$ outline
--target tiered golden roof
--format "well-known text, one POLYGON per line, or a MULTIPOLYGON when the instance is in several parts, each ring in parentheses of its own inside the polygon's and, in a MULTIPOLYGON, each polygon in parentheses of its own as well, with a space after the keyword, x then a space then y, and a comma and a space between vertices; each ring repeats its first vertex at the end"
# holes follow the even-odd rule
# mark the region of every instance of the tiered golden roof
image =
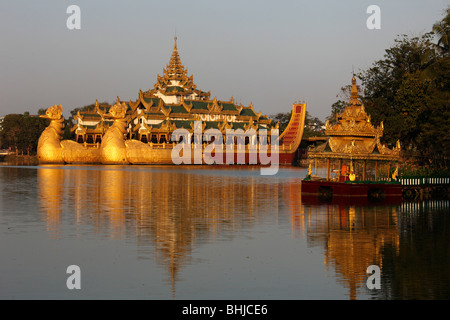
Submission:
POLYGON ((331 124, 327 120, 325 132, 329 138, 327 142, 309 151, 309 158, 329 158, 352 159, 379 160, 398 160, 400 149, 399 142, 394 149, 388 149, 385 145, 381 144, 380 139, 383 134, 383 122, 377 127, 372 124, 370 116, 365 111, 364 106, 358 97, 358 88, 356 84, 355 76, 353 76, 352 81, 351 97, 347 106, 343 112, 337 116, 338 124, 331 124))
POLYGON ((163 70, 163 76, 157 76, 157 81, 154 85, 154 89, 147 92, 152 95, 159 93, 166 95, 178 95, 187 96, 193 94, 199 98, 208 99, 210 95, 210 92, 205 92, 198 90, 196 85, 193 82, 193 75, 189 76, 187 70, 182 63, 177 48, 177 38, 175 35, 174 48, 169 62, 163 70))
MULTIPOLYGON (((216 98, 210 99, 210 93, 199 90, 193 81, 193 76, 188 76, 187 70, 181 61, 177 46, 177 38, 175 37, 173 51, 169 62, 163 70, 163 76, 158 75, 153 89, 146 91, 139 90, 138 98, 134 101, 124 101, 117 97, 116 104, 127 104, 127 138, 139 140, 145 142, 161 143, 170 141, 170 134, 179 127, 192 131, 194 121, 202 121, 204 130, 212 128, 218 129, 225 134, 225 129, 241 129, 254 128, 255 130, 276 128, 268 117, 254 111, 252 102, 249 106, 237 105, 232 97, 229 101, 221 101, 216 98)), ((97 101, 95 108, 89 111, 80 111, 75 118, 76 123, 72 129, 76 136, 76 141, 91 144, 101 140, 107 128, 111 126, 112 122, 104 117, 112 107, 108 105, 99 105, 97 101)))

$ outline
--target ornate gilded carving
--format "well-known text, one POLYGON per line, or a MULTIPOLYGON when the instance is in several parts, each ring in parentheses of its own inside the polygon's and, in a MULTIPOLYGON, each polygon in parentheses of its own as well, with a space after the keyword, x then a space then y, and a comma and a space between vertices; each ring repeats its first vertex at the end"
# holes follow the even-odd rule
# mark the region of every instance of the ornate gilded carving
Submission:
POLYGON ((107 118, 115 120, 113 124, 108 130, 103 137, 102 143, 100 149, 100 154, 102 163, 107 164, 128 164, 126 153, 125 138, 127 122, 125 117, 126 115, 127 107, 125 103, 117 103, 109 109, 109 113, 104 116, 107 118))
POLYGON ((54 105, 46 110, 45 115, 41 115, 42 118, 50 119, 50 124, 42 133, 39 139, 38 143, 38 147, 37 154, 38 158, 41 163, 63 163, 62 154, 62 149, 60 143, 62 136, 64 125, 64 118, 62 115, 62 110, 63 110, 61 105, 54 105))
POLYGON ((378 159, 391 160, 398 159, 400 151, 400 147, 399 143, 394 149, 390 149, 380 143, 380 138, 383 134, 383 123, 378 127, 372 126, 370 117, 365 111, 364 105, 359 100, 355 77, 353 75, 352 82, 351 97, 347 106, 343 112, 338 115, 338 123, 330 124, 328 120, 325 125, 325 132, 329 137, 328 141, 324 144, 315 148, 309 152, 310 157, 325 158, 349 158, 356 157, 359 159, 378 159), (325 149, 328 145, 330 150, 325 149))
POLYGON ((217 97, 214 97, 212 104, 208 104, 207 107, 210 113, 217 113, 222 111, 223 107, 224 106, 219 106, 217 99, 217 97))

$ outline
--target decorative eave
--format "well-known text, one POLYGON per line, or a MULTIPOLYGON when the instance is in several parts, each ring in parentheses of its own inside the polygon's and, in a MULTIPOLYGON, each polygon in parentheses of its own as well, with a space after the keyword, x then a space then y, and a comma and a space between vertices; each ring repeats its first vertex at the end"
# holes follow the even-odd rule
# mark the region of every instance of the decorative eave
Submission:
POLYGON ((261 117, 258 118, 258 123, 263 124, 271 124, 272 122, 272 120, 268 118, 265 118, 265 119, 261 117))
POLYGON ((133 102, 131 99, 129 100, 128 104, 134 113, 136 111, 138 106, 139 106, 140 102, 141 102, 139 98, 137 100, 133 102))
POLYGON ((383 134, 383 127, 374 127, 370 122, 364 121, 360 121, 358 122, 354 120, 346 121, 342 121, 339 123, 334 125, 330 124, 327 119, 325 126, 325 134, 329 136, 349 136, 372 137, 381 137, 383 134))
POLYGON ((163 114, 164 114, 164 116, 168 117, 171 112, 171 107, 169 106, 166 107, 161 99, 159 102, 158 108, 157 110, 163 114))
POLYGON ((182 95, 180 99, 180 103, 185 109, 188 113, 190 113, 193 105, 191 103, 190 105, 186 104, 185 99, 184 101, 184 96, 182 95))
POLYGON ((153 129, 154 128, 150 125, 148 125, 145 121, 141 124, 137 125, 136 126, 134 130, 135 131, 136 131, 140 134, 141 134, 141 130, 146 132, 147 133, 151 133, 153 129))
POLYGON ((251 118, 250 121, 246 124, 244 126, 245 131, 250 130, 248 129, 252 129, 256 131, 258 130, 258 126, 254 124, 253 120, 251 118))
POLYGON ((326 142, 308 151, 308 157, 313 158, 347 159, 362 160, 385 160, 394 161, 399 160, 400 152, 400 145, 398 141, 396 148, 390 149, 381 143, 378 136, 370 145, 366 146, 359 141, 353 140, 341 141, 331 136, 326 142))
POLYGON ((222 111, 223 107, 224 106, 219 106, 217 99, 217 97, 214 97, 212 104, 208 104, 207 107, 209 111, 209 113, 217 113, 222 111))
POLYGON ((102 134, 106 132, 106 131, 110 126, 105 123, 105 121, 101 120, 103 121, 100 121, 97 125, 95 129, 95 132, 103 133, 102 134))
POLYGON ((243 117, 249 117, 253 118, 258 115, 257 114, 254 110, 253 107, 253 103, 251 102, 249 106, 245 107, 246 106, 241 106, 241 108, 239 110, 239 114, 240 114, 244 111, 247 110, 251 110, 251 111, 253 115, 241 115, 243 117))
POLYGON ((139 99, 138 99, 140 103, 144 106, 146 110, 150 110, 150 109, 153 105, 153 100, 150 101, 150 103, 146 102, 144 98, 144 94, 140 88, 139 93, 139 99))
MULTIPOLYGON (((202 132, 204 132, 206 127, 206 122, 201 122, 202 128, 201 127, 202 132)), ((191 122, 191 127, 192 131, 195 131, 195 122, 191 122)))
POLYGON ((325 153, 308 151, 308 158, 315 159, 334 159, 357 160, 362 160, 385 161, 398 161, 400 157, 393 155, 388 155, 378 154, 380 155, 367 154, 335 153, 325 153))
POLYGON ((80 110, 78 110, 76 115, 74 116, 74 120, 77 121, 78 124, 81 120, 82 122, 84 117, 83 116, 83 115, 80 114, 80 110))
POLYGON ((163 122, 159 128, 155 128, 153 129, 154 131, 165 132, 172 132, 177 129, 175 124, 173 123, 169 120, 165 121, 167 122, 163 122))
POLYGON ((224 118, 223 122, 218 125, 221 132, 225 132, 227 129, 230 130, 233 128, 233 125, 230 123, 225 119, 224 118))
POLYGON ((75 134, 85 134, 86 132, 86 127, 80 124, 77 124, 72 127, 70 131, 73 132, 78 132, 75 134), (79 132, 81 133, 78 133, 79 132))

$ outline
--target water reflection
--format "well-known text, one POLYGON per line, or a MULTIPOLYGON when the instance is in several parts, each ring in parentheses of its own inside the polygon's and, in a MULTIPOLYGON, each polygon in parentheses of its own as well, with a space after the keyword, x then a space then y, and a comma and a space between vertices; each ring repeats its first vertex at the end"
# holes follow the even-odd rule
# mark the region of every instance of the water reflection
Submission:
POLYGON ((397 208, 389 206, 376 207, 329 205, 318 207, 308 207, 304 208, 305 214, 308 244, 324 248, 324 263, 326 267, 333 269, 339 282, 346 288, 350 299, 356 299, 358 290, 364 289, 367 278, 366 268, 371 265, 377 265, 383 269, 383 261, 382 252, 384 247, 388 245, 398 250, 399 240, 397 217, 397 208))
POLYGON ((378 298, 389 299, 436 299, 441 300, 450 298, 450 276, 448 270, 450 263, 450 250, 448 245, 450 241, 449 227, 450 223, 450 200, 427 200, 419 202, 407 202, 402 204, 398 217, 399 243, 397 249, 387 244, 383 251, 384 270, 385 277, 382 278, 382 287, 378 294, 378 298))
MULTIPOLYGON (((270 178, 259 176, 259 169, 199 169, 171 167, 124 166, 101 167, 79 166, 41 166, 32 168, 0 168, 0 184, 3 204, 19 210, 20 199, 33 198, 33 186, 37 184, 36 200, 39 213, 48 233, 54 238, 82 237, 130 241, 137 249, 137 259, 153 260, 166 271, 165 284, 170 287, 174 297, 185 267, 201 262, 193 261, 193 252, 204 245, 228 242, 246 235, 249 231, 267 226, 287 226, 291 240, 298 246, 303 242, 323 255, 323 264, 316 267, 324 269, 324 277, 330 272, 338 284, 346 290, 346 298, 419 299, 450 298, 449 290, 450 280, 446 268, 449 263, 448 201, 434 201, 378 206, 339 204, 321 205, 302 203, 300 177, 304 176, 303 172, 289 171, 270 178), (382 270, 382 289, 373 291, 366 289, 367 271, 369 265, 378 265, 382 270), (64 230, 69 225, 77 226, 77 231, 69 234, 64 230)), ((286 261, 295 253, 286 250, 286 261)), ((287 262, 279 261, 280 267, 287 262)))
POLYGON ((43 167, 38 170, 39 192, 39 202, 46 216, 47 225, 52 234, 58 236, 61 232, 61 214, 63 207, 62 199, 65 199, 69 213, 67 218, 71 219, 70 213, 73 209, 76 224, 93 224, 96 232, 105 234, 114 239, 136 237, 138 241, 140 258, 152 258, 155 252, 157 262, 165 267, 169 274, 168 282, 174 285, 178 279, 178 270, 190 262, 190 254, 194 245, 225 238, 231 239, 234 235, 269 216, 277 215, 278 206, 278 185, 274 179, 256 183, 257 175, 251 177, 203 175, 176 173, 171 170, 163 170, 129 169, 117 167, 104 167, 100 170, 73 168, 43 167))

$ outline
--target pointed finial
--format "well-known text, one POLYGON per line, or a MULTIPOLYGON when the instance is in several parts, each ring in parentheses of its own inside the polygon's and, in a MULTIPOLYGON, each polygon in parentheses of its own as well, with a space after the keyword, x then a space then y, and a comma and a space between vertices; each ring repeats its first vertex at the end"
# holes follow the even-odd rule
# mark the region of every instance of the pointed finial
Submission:
POLYGON ((177 50, 177 37, 175 33, 174 40, 174 50, 177 50))
POLYGON ((350 103, 353 104, 358 102, 358 88, 356 84, 356 78, 354 74, 353 73, 352 81, 351 96, 350 103))

